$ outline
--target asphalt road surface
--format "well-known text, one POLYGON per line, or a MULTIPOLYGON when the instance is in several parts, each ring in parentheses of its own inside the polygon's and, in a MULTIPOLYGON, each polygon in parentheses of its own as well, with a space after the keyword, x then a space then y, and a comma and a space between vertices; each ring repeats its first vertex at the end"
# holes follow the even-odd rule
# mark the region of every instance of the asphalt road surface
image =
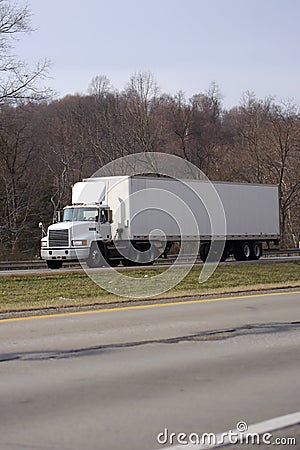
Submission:
MULTIPOLYGON (((178 438, 167 439, 164 445, 157 441, 158 433, 186 433, 218 433, 235 428, 238 422, 243 421, 250 425, 281 416, 300 412, 300 291, 294 291, 205 300, 180 303, 130 307, 121 309, 60 315, 41 318, 12 319, 0 322, 0 450, 30 449, 85 450, 93 449, 135 450, 167 448, 178 438)), ((299 436, 299 426, 293 426, 285 436, 299 436)), ((239 445, 233 448, 251 448, 239 445)))

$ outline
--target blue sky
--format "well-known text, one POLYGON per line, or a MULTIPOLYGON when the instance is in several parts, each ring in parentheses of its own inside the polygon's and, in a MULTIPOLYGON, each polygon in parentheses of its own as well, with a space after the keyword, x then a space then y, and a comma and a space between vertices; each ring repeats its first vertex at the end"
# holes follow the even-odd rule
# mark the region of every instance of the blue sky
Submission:
MULTIPOLYGON (((123 89, 134 72, 149 71, 153 74, 162 92, 173 94, 181 89, 188 97, 206 90, 211 82, 216 82, 222 92, 224 105, 228 107, 238 105, 242 95, 247 90, 252 91, 260 98, 270 95, 275 96, 278 101, 292 99, 300 106, 299 82, 300 78, 300 0, 295 0, 84 0, 27 0, 32 13, 32 27, 36 30, 16 43, 15 52, 31 65, 44 58, 50 59, 52 63, 48 84, 61 96, 74 93, 85 93, 92 78, 97 75, 106 75, 117 89, 123 89)), ((25 4, 20 0, 16 0, 18 5, 25 4)))

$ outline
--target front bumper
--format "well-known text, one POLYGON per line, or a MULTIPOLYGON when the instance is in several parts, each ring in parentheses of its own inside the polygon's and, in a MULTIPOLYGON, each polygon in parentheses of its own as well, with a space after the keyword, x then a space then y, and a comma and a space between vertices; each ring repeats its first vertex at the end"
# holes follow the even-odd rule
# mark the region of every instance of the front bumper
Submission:
POLYGON ((64 260, 68 261, 85 260, 89 257, 89 247, 79 247, 73 248, 75 247, 65 248, 50 248, 44 247, 46 248, 41 248, 41 258, 45 260, 64 260))

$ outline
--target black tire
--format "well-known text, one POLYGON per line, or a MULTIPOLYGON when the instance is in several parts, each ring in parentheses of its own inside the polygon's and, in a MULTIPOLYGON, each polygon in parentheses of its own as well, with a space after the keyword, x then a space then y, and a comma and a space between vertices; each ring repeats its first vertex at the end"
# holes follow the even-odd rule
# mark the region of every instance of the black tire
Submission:
POLYGON ((63 263, 61 260, 46 260, 48 268, 53 270, 58 269, 60 269, 62 267, 63 263))
POLYGON ((226 249, 225 248, 221 257, 221 261, 220 259, 221 262, 225 262, 228 257, 229 257, 228 253, 226 249))
POLYGON ((205 243, 200 245, 200 257, 203 262, 205 262, 207 259, 210 248, 210 244, 209 243, 205 243))
POLYGON ((234 256, 237 261, 243 261, 250 260, 251 258, 252 253, 251 252, 251 247, 248 241, 244 241, 237 243, 234 250, 234 256))
POLYGON ((149 266, 153 265, 156 260, 160 257, 162 253, 156 249, 151 248, 151 243, 149 242, 139 243, 133 242, 128 254, 126 255, 127 257, 122 260, 122 264, 126 267, 135 266, 149 266))
POLYGON ((87 262, 88 267, 93 268, 97 268, 102 266, 105 265, 105 258, 103 254, 103 249, 101 249, 97 242, 93 242, 91 246, 90 253, 87 262))
MULTIPOLYGON (((161 256, 161 253, 156 253, 153 249, 149 252, 151 253, 147 256, 149 256, 149 260, 144 262, 137 261, 136 264, 138 266, 149 266, 153 265, 156 259, 161 256)), ((141 249, 142 253, 144 251, 148 251, 147 247, 146 250, 141 249)))
MULTIPOLYGON (((209 262, 215 261, 213 262, 218 262, 220 258, 220 262, 224 262, 228 257, 229 256, 227 250, 224 248, 221 258, 219 256, 218 251, 219 250, 215 249, 214 253, 211 257, 211 261, 209 262)), ((204 262, 206 262, 210 249, 210 244, 208 243, 204 244, 201 244, 200 247, 200 259, 204 262)))
POLYGON ((251 243, 251 259, 254 260, 259 260, 262 255, 262 244, 259 242, 255 242, 251 243))
POLYGON ((153 265, 155 261, 151 261, 144 263, 132 261, 128 259, 124 258, 122 261, 123 266, 125 267, 142 266, 149 266, 153 265))
POLYGON ((137 262, 136 265, 141 266, 150 266, 154 264, 155 260, 152 260, 144 263, 140 262, 142 263, 137 262))
POLYGON ((122 263, 124 267, 137 266, 137 263, 134 261, 129 260, 131 259, 124 258, 122 261, 122 263))
POLYGON ((111 267, 117 267, 120 263, 120 259, 109 259, 108 262, 111 267))

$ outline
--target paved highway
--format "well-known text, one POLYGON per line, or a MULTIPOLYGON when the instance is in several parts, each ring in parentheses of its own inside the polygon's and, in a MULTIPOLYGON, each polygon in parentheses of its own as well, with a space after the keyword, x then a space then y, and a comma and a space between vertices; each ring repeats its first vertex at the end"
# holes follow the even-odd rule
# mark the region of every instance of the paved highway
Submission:
MULTIPOLYGON (((181 303, 140 306, 51 316, 39 318, 0 320, 0 449, 27 449, 92 450, 96 449, 135 450, 166 448, 170 447, 170 439, 162 446, 157 440, 157 435, 167 429, 169 433, 219 433, 236 427, 237 422, 242 421, 253 424, 299 411, 300 376, 300 291, 295 291, 204 300, 181 303)), ((295 427, 291 430, 299 436, 299 428, 295 427)))

